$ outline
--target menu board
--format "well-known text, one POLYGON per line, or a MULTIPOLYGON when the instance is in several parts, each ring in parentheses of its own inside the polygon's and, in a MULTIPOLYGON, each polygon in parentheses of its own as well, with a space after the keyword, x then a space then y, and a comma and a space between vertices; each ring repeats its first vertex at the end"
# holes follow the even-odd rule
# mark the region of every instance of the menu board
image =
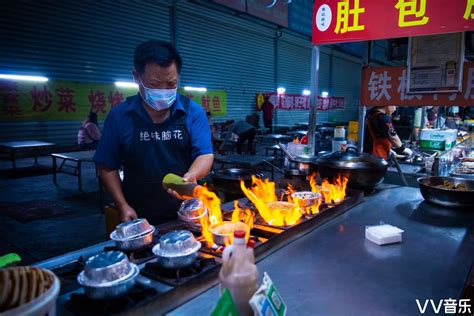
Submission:
POLYGON ((409 38, 408 76, 407 93, 411 94, 449 92, 461 92, 463 62, 464 60, 464 33, 452 33, 450 34, 445 34, 415 37, 409 38))

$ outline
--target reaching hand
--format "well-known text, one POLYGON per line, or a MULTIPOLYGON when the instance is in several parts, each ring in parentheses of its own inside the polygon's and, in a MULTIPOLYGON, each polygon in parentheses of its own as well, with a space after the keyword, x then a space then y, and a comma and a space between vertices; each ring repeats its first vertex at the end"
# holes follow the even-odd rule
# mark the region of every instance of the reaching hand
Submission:
POLYGON ((121 222, 124 222, 136 219, 137 217, 136 211, 130 206, 128 204, 127 206, 121 209, 119 209, 120 218, 121 222))
MULTIPOLYGON (((189 172, 185 174, 184 173, 183 179, 185 182, 190 183, 197 183, 197 180, 195 175, 189 172)), ((183 196, 181 195, 177 192, 171 189, 168 189, 167 192, 169 194, 180 200, 184 200, 192 198, 192 197, 187 196, 183 196)))
POLYGON ((410 148, 406 148, 403 150, 403 154, 405 154, 407 156, 411 156, 413 152, 410 148))

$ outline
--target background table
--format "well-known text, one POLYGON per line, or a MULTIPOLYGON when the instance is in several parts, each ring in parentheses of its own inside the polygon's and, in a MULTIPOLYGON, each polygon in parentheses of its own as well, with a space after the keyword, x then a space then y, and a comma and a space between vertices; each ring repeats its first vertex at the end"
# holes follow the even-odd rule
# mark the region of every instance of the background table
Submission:
POLYGON ((35 164, 37 164, 37 159, 38 153, 42 150, 46 151, 49 150, 50 152, 55 145, 54 143, 45 142, 34 140, 27 141, 6 141, 0 142, 0 151, 7 155, 6 158, 2 157, 4 159, 12 161, 13 169, 16 169, 16 155, 18 151, 22 151, 33 150, 35 160, 35 164))
POLYGON ((82 190, 82 172, 81 166, 83 162, 94 162, 93 157, 95 153, 95 149, 90 151, 67 152, 63 153, 55 153, 51 154, 53 161, 53 180, 54 184, 57 184, 57 173, 63 173, 71 175, 78 177, 78 187, 81 192, 82 190), (71 162, 73 164, 68 164, 67 162, 71 162))

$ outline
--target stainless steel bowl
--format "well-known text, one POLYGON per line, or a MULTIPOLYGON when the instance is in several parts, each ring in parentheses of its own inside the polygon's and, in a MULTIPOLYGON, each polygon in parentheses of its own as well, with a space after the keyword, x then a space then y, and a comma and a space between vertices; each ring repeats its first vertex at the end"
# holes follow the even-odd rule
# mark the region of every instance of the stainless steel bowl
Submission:
POLYGON ((321 194, 315 192, 307 191, 299 191, 291 194, 291 196, 299 207, 304 208, 310 207, 315 205, 321 198, 321 194))
POLYGON ((134 264, 130 263, 132 270, 132 274, 128 278, 114 282, 105 283, 96 285, 90 285, 86 283, 81 279, 82 273, 78 275, 78 282, 82 285, 87 296, 93 299, 108 299, 121 297, 127 293, 132 289, 135 284, 136 278, 140 271, 138 267, 134 264))
POLYGON ((153 253, 156 255, 159 264, 166 268, 175 268, 173 269, 182 268, 191 265, 196 260, 198 251, 201 247, 201 243, 195 239, 191 232, 184 230, 180 230, 176 231, 173 231, 162 236, 159 243, 152 248, 153 253))
POLYGON ((425 200, 434 204, 446 207, 463 209, 468 210, 474 210, 474 181, 461 178, 449 177, 426 177, 418 178, 417 180, 420 187, 420 192, 425 200), (441 187, 444 181, 448 181, 457 186, 461 184, 465 186, 466 190, 455 190, 441 187))
POLYGON ((248 231, 249 228, 248 225, 242 222, 235 222, 225 221, 221 223, 209 226, 209 230, 212 234, 213 238, 215 244, 225 246, 226 244, 230 244, 231 238, 233 236, 233 232, 237 230, 241 230, 248 231))
POLYGON ((153 229, 152 227, 145 218, 140 218, 134 220, 125 222, 120 224, 116 228, 116 235, 118 239, 126 239, 141 235, 148 232, 153 229))
POLYGON ((117 237, 116 230, 110 234, 110 238, 115 241, 116 246, 119 250, 124 251, 132 251, 140 248, 150 244, 152 241, 155 228, 154 226, 150 226, 153 228, 149 231, 141 235, 135 236, 131 238, 122 239, 117 237))
POLYGON ((100 284, 125 279, 131 274, 132 270, 128 257, 123 253, 119 251, 108 251, 93 256, 87 259, 84 270, 84 280, 89 284, 100 284))
POLYGON ((92 256, 86 261, 84 270, 78 275, 77 279, 78 283, 84 287, 86 295, 94 299, 98 299, 113 298, 121 296, 130 290, 135 283, 135 279, 139 272, 139 268, 134 264, 130 262, 124 253, 117 251, 108 251, 92 256))
POLYGON ((178 218, 182 221, 199 224, 202 217, 206 217, 208 213, 207 208, 205 208, 202 202, 195 198, 183 201, 178 212, 178 218))

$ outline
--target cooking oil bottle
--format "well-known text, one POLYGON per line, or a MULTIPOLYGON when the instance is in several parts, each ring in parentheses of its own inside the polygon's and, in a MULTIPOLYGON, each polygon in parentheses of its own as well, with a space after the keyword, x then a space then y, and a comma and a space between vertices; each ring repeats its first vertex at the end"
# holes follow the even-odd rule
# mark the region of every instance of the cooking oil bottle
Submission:
POLYGON ((226 287, 230 292, 234 302, 240 315, 254 315, 251 307, 249 301, 258 288, 258 273, 254 258, 253 247, 246 247, 245 234, 245 230, 234 231, 234 243, 226 247, 223 253, 223 264, 219 276, 221 294, 226 287))

